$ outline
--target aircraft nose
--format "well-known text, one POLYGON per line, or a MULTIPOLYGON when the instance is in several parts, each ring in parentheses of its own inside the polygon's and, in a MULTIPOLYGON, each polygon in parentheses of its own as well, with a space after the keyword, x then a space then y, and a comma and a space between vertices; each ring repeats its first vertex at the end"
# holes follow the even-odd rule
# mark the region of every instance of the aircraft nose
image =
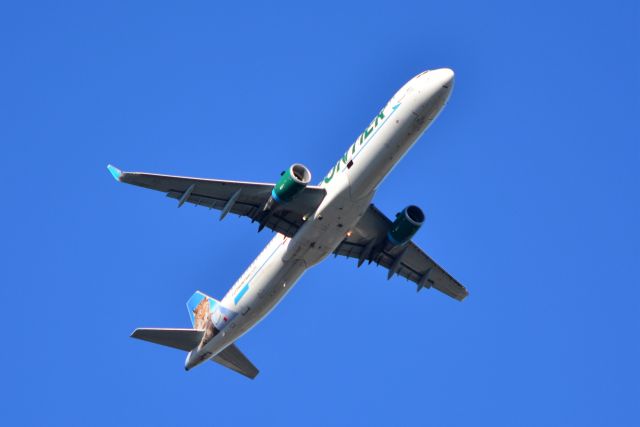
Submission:
POLYGON ((447 102, 453 90, 454 78, 454 72, 449 68, 441 68, 428 71, 423 73, 418 76, 416 84, 417 94, 416 98, 420 104, 419 110, 427 117, 429 121, 433 120, 442 109, 447 102))
POLYGON ((442 69, 433 70, 431 77, 437 80, 441 86, 447 89, 451 90, 453 86, 455 74, 450 68, 440 68, 442 69))

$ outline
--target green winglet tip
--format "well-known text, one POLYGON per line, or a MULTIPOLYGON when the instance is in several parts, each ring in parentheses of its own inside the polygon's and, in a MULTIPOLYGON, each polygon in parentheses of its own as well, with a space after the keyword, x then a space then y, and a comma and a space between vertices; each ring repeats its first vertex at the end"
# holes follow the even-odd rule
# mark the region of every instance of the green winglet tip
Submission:
POLYGON ((107 167, 107 168, 116 181, 120 181, 120 179, 123 174, 123 173, 121 170, 110 164, 107 167))

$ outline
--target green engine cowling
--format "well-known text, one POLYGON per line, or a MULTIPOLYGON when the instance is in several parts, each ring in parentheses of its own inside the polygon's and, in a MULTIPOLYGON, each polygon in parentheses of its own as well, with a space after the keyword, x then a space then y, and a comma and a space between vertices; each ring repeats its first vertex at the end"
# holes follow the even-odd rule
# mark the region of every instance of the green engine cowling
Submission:
POLYGON ((411 239, 423 224, 425 219, 425 216, 422 210, 418 207, 414 205, 410 205, 400 212, 396 214, 396 218, 387 234, 387 238, 391 244, 395 246, 399 245, 403 245, 411 239))
POLYGON ((272 191, 271 198, 276 202, 280 204, 288 203, 310 183, 311 179, 311 174, 308 168, 301 164, 293 164, 291 167, 284 171, 272 191))

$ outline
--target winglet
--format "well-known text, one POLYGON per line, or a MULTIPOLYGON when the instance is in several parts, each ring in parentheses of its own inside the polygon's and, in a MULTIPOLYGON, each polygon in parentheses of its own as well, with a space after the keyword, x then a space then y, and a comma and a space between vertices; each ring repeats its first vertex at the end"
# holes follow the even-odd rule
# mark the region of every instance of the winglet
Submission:
POLYGON ((120 181, 120 179, 123 174, 123 173, 121 170, 110 164, 109 165, 108 163, 107 168, 114 178, 115 180, 120 181))

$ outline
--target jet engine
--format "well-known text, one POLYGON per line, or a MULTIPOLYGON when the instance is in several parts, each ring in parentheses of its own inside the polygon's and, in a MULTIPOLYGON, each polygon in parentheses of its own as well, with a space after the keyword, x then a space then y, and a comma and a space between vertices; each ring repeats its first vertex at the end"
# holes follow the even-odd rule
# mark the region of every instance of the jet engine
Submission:
POLYGON ((403 245, 411 239, 423 224, 425 219, 425 216, 422 210, 418 207, 414 205, 410 205, 396 214, 396 218, 392 224, 387 234, 387 238, 391 244, 395 246, 399 245, 403 245))
MULTIPOLYGON (((282 172, 280 178, 272 190, 271 195, 265 204, 262 210, 264 219, 268 212, 272 211, 274 204, 279 205, 283 205, 289 202, 308 185, 311 180, 311 174, 308 168, 301 164, 297 163, 292 165, 286 170, 282 172)), ((264 225, 264 221, 261 221, 261 230, 264 225)))
POLYGON ((278 203, 286 203, 290 201, 308 185, 311 180, 311 172, 304 165, 297 163, 299 164, 294 164, 282 173, 280 178, 273 189, 271 196, 278 203))

